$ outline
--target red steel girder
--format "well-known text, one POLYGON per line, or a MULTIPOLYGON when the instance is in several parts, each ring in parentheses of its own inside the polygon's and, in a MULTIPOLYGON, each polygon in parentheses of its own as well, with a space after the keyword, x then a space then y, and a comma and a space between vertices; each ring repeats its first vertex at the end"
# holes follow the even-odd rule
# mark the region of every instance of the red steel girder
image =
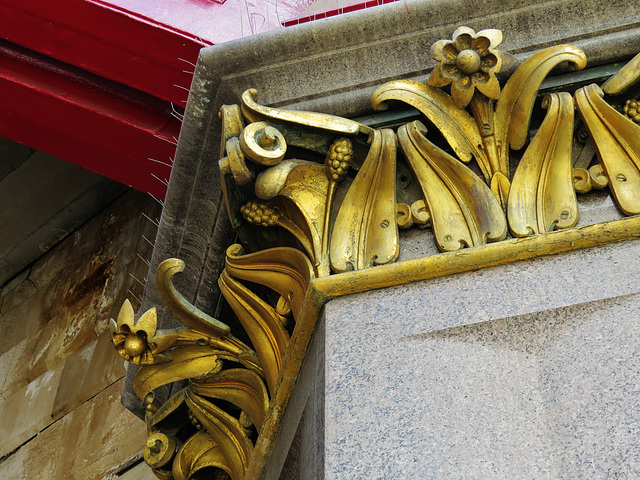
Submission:
POLYGON ((167 191, 164 181, 169 177, 171 160, 181 123, 173 116, 170 103, 64 63, 0 40, 0 134, 19 142, 72 162, 162 199, 167 191))

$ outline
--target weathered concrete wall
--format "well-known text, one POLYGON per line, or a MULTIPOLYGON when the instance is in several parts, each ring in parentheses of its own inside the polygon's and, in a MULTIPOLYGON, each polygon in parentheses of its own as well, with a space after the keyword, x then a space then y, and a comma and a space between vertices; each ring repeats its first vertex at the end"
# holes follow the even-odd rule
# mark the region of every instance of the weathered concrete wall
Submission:
POLYGON ((0 285, 7 282, 45 252, 61 241, 126 191, 125 186, 83 168, 4 138, 0 138, 0 218, 0 285))
POLYGON ((130 192, 113 203, 10 281, 0 288, 0 429, 0 479, 54 479, 153 478, 145 465, 135 467, 118 478, 117 473, 140 456, 146 439, 145 424, 119 404, 126 366, 111 344, 108 320, 116 317, 122 302, 128 297, 137 308, 136 298, 142 298, 144 278, 148 269, 146 261, 150 257, 156 226, 141 213, 155 219, 159 216, 159 207, 153 199, 140 193, 130 192))

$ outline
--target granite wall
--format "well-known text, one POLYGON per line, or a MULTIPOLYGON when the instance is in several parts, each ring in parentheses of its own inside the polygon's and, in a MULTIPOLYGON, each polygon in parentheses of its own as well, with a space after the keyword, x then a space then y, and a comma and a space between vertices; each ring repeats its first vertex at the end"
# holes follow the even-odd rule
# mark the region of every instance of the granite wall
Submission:
POLYGON ((640 474, 640 376, 640 336, 637 325, 640 309, 640 240, 627 242, 480 270, 405 286, 345 297, 329 302, 306 363, 306 372, 324 370, 323 382, 315 382, 313 389, 298 389, 291 403, 305 413, 284 471, 296 471, 299 478, 354 479, 467 479, 471 478, 556 479, 638 478, 640 474), (312 431, 302 426, 312 418, 318 419, 312 431), (297 461, 300 451, 316 460, 297 461))

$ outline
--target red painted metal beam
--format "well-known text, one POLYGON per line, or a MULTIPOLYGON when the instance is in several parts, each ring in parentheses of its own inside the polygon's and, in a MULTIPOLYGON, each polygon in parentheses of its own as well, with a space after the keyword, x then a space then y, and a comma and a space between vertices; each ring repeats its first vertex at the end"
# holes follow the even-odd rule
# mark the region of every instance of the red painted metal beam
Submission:
POLYGON ((174 153, 181 123, 174 117, 169 103, 133 89, 4 41, 0 41, 0 131, 2 135, 72 162, 163 199, 167 188, 163 181, 170 175, 170 158, 174 153))
POLYGON ((226 0, 7 0, 0 0, 0 135, 28 145, 154 195, 163 199, 180 126, 178 119, 185 105, 195 63, 201 47, 281 27, 283 20, 297 16, 313 0, 226 0))
POLYGON ((38 0, 3 0, 0 4, 0 35, 8 41, 123 84, 184 107, 194 67, 200 48, 211 43, 163 25, 149 21, 130 12, 108 8, 106 3, 80 0, 58 0, 54 2, 38 0))

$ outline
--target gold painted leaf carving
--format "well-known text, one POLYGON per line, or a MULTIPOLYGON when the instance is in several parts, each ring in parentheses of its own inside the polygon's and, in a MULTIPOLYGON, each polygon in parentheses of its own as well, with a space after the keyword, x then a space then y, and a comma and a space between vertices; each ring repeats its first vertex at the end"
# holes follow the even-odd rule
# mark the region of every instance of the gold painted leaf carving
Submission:
POLYGON ((196 394, 187 390, 185 400, 188 407, 207 432, 212 438, 214 443, 218 446, 224 459, 227 471, 233 480, 239 480, 243 478, 245 472, 253 450, 252 444, 238 420, 215 405, 196 394))
POLYGON ((262 363, 270 391, 274 392, 283 357, 289 342, 289 337, 281 322, 280 317, 272 306, 266 303, 250 290, 230 276, 224 269, 218 281, 221 290, 225 298, 238 317, 245 331, 248 335, 262 363))
POLYGON ((483 141, 475 121, 466 110, 458 108, 452 98, 443 91, 420 82, 407 80, 400 80, 386 83, 374 91, 371 100, 372 106, 379 111, 386 108, 385 102, 392 100, 397 100, 411 105, 422 113, 440 130, 459 158, 464 162, 468 162, 475 157, 486 179, 491 179, 491 170, 488 157, 482 147, 483 141))
POLYGON ((255 187, 256 194, 260 199, 270 200, 278 209, 279 214, 277 224, 286 229, 296 236, 313 261, 317 274, 323 276, 329 274, 327 265, 323 270, 322 253, 322 243, 329 185, 324 166, 316 163, 302 160, 285 160, 278 165, 267 169, 258 176, 255 187))
POLYGON ((264 423, 269 402, 269 398, 262 379, 255 373, 245 369, 228 369, 212 377, 192 380, 190 387, 193 392, 199 395, 225 400, 239 407, 248 414, 259 433, 264 423))
POLYGON ((496 198, 484 182, 466 166, 427 140, 425 136, 426 128, 421 122, 415 121, 401 127, 398 131, 399 142, 421 186, 429 210, 437 245, 442 251, 454 251, 466 246, 470 247, 504 239, 507 232, 506 221, 501 207, 496 198))
POLYGON ((609 180, 609 185, 616 203, 625 215, 634 215, 640 213, 640 127, 614 109, 603 100, 603 92, 597 85, 593 84, 578 90, 575 94, 576 105, 594 141, 598 157, 609 180))
POLYGON ((225 269, 229 275, 235 278, 260 284, 266 286, 279 293, 290 305, 295 319, 303 307, 305 293, 310 280, 314 277, 313 268, 306 255, 299 250, 287 247, 280 247, 263 250, 255 253, 242 255, 242 245, 236 244, 228 247, 225 269))
POLYGON ((176 455, 173 465, 172 473, 175 480, 189 480, 193 474, 204 468, 211 467, 219 468, 231 475, 231 471, 227 464, 222 451, 207 432, 197 432, 185 442, 176 455))
POLYGON ((499 155, 500 171, 509 173, 509 151, 508 146, 515 150, 521 149, 525 144, 528 138, 530 118, 538 89, 545 78, 554 67, 563 62, 569 62, 577 70, 583 69, 586 65, 586 55, 579 49, 569 45, 558 45, 544 50, 535 54, 520 65, 507 82, 497 103, 495 114, 495 134, 499 155))
POLYGON ((578 206, 573 182, 572 159, 572 144, 574 109, 573 99, 570 94, 564 92, 557 94, 550 94, 543 100, 543 106, 547 108, 547 114, 535 137, 525 152, 519 164, 511 185, 508 202, 508 223, 513 236, 521 237, 574 226, 578 220, 578 206))
POLYGON ((185 390, 184 388, 173 395, 154 413, 149 416, 145 421, 151 426, 155 426, 169 417, 182 405, 184 404, 185 390))
POLYGON ((188 346, 172 350, 173 358, 171 362, 164 364, 145 366, 141 367, 134 379, 134 389, 137 395, 140 399, 144 399, 147 394, 160 386, 180 380, 206 375, 219 370, 222 365, 218 357, 219 351, 214 350, 208 346, 188 346))
POLYGON ((181 259, 171 258, 160 263, 156 272, 156 285, 163 304, 185 325, 194 330, 210 335, 228 335, 230 331, 229 326, 210 316, 198 309, 186 300, 174 287, 172 283, 172 278, 174 274, 184 271, 185 265, 181 259))
POLYGON ((607 80, 602 86, 602 90, 609 95, 614 95, 622 93, 630 87, 640 80, 640 52, 628 62, 614 75, 607 80))
POLYGON ((242 94, 242 114, 253 123, 265 119, 269 119, 286 122, 344 135, 357 135, 362 130, 367 131, 371 129, 352 120, 332 115, 321 113, 279 109, 269 107, 258 104, 255 100, 257 93, 257 89, 249 89, 242 94))
POLYGON ((334 225, 330 243, 331 267, 337 272, 362 269, 375 265, 390 263, 396 260, 399 253, 399 245, 396 209, 396 139, 392 129, 374 130, 370 139, 371 145, 368 155, 349 189, 339 210, 334 225))

